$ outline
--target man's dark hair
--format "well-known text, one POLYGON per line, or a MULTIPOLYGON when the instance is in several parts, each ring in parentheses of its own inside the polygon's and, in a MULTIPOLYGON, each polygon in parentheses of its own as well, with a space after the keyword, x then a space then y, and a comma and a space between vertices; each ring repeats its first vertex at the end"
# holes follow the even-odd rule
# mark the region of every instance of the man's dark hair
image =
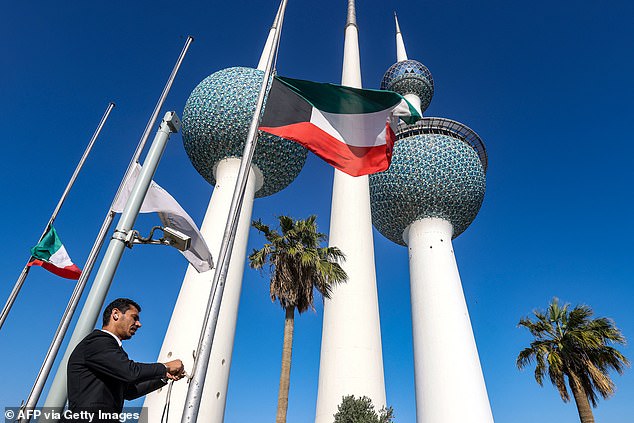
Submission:
POLYGON ((113 309, 117 309, 124 313, 125 313, 129 310, 131 306, 135 307, 140 313, 141 309, 138 303, 130 299, 124 298, 117 298, 108 305, 105 309, 103 313, 103 326, 107 326, 110 320, 112 313, 113 309))

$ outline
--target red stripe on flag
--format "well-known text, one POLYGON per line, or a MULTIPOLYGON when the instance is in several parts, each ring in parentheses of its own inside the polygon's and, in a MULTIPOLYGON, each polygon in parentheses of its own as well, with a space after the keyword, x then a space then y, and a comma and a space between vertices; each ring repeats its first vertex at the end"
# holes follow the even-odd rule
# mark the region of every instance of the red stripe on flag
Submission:
POLYGON ((312 123, 303 122, 279 127, 259 127, 260 130, 294 141, 302 145, 336 168, 352 176, 360 176, 379 172, 387 170, 390 164, 395 135, 388 126, 387 133, 387 144, 373 147, 362 147, 350 146, 331 136, 312 123))
POLYGON ((396 140, 396 135, 393 130, 389 122, 390 121, 386 122, 386 154, 388 162, 388 168, 391 163, 394 145, 396 140))
POLYGON ((37 259, 32 259, 28 264, 28 266, 39 266, 45 269, 54 274, 63 278, 75 280, 79 279, 81 274, 81 270, 75 265, 70 266, 63 268, 57 267, 50 263, 37 259))

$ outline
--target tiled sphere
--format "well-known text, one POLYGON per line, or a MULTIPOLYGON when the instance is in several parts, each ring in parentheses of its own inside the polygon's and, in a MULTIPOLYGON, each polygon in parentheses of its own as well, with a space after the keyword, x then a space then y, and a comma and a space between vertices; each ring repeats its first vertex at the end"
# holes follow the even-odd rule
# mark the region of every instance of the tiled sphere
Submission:
MULTIPOLYGON (((222 159, 232 157, 241 158, 263 77, 263 72, 255 69, 243 67, 233 67, 216 72, 205 79, 194 89, 186 103, 183 115, 183 139, 185 149, 195 169, 211 184, 215 186, 214 165, 222 159)), ((289 185, 297 176, 303 167, 308 153, 305 148, 296 143, 270 134, 260 133, 253 161, 264 176, 264 185, 256 192, 256 197, 263 197, 274 194, 289 185)))
POLYGON ((485 173, 482 163, 473 148, 463 141, 447 135, 433 134, 422 134, 401 139, 396 142, 390 167, 387 171, 370 175, 370 190, 373 224, 381 234, 397 244, 404 245, 403 234, 407 226, 419 219, 428 217, 441 218, 449 221, 453 226, 453 239, 461 234, 475 218, 481 206, 485 192, 485 173))
POLYGON ((381 89, 394 91, 402 95, 413 94, 419 97, 421 101, 421 112, 424 112, 428 107, 432 99, 434 92, 434 83, 431 73, 426 66, 419 62, 414 60, 405 60, 396 63, 389 68, 385 74, 381 82, 381 89))

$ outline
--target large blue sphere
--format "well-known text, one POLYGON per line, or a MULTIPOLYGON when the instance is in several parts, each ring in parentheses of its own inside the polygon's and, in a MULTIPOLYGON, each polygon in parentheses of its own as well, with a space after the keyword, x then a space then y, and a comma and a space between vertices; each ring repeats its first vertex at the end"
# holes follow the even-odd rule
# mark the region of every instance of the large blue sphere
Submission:
POLYGON ((414 60, 405 60, 396 63, 389 68, 385 74, 381 82, 381 89, 394 91, 402 95, 413 94, 419 97, 421 101, 421 112, 424 112, 428 107, 432 99, 434 92, 434 83, 431 73, 426 66, 419 62, 414 60))
POLYGON ((373 225, 386 237, 397 244, 405 245, 403 238, 404 230, 413 222, 426 217, 441 218, 451 222, 453 229, 453 239, 462 233, 475 218, 481 206, 485 192, 485 170, 479 156, 471 146, 462 140, 448 135, 430 133, 410 136, 396 142, 390 167, 387 171, 370 175, 370 190, 373 225))
MULTIPOLYGON (((214 167, 222 159, 232 157, 241 157, 251 121, 254 113, 257 98, 263 78, 263 72, 255 69, 243 67, 235 67, 219 71, 206 78, 194 89, 186 103, 183 115, 183 139, 185 149, 194 167, 206 180, 215 186, 214 167)), ((307 156, 307 150, 294 142, 261 132, 252 162, 264 175, 264 183, 261 189, 257 191, 256 197, 262 197, 274 194, 289 185, 301 171, 307 156)))

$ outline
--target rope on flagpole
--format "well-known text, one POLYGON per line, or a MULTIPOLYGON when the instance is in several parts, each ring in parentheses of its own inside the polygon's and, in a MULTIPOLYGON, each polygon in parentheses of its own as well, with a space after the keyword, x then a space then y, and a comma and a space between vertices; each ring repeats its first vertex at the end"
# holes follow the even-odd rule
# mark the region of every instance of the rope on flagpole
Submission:
POLYGON ((169 419, 169 412, 170 408, 171 396, 173 384, 174 380, 170 380, 168 383, 168 387, 166 395, 166 399, 163 411, 160 422, 163 423, 168 423, 169 419))

